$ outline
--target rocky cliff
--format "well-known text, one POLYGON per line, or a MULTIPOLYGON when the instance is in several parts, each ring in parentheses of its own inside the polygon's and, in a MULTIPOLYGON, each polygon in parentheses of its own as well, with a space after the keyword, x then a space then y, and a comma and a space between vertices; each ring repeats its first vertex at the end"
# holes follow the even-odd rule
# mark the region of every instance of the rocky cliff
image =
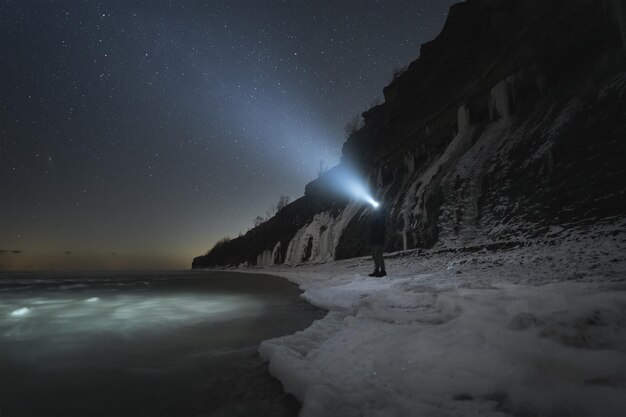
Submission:
POLYGON ((384 89, 385 102, 363 113, 364 125, 347 140, 342 151, 342 164, 306 186, 305 196, 286 207, 277 216, 247 234, 194 259, 193 267, 248 264, 301 263, 360 256, 368 252, 367 234, 370 209, 360 202, 345 201, 328 187, 334 175, 346 165, 356 166, 387 208, 387 252, 437 246, 444 248, 469 248, 519 244, 583 224, 609 222, 626 215, 626 3, 622 0, 578 0, 544 1, 470 0, 453 6, 440 36, 421 47, 420 57, 384 89))

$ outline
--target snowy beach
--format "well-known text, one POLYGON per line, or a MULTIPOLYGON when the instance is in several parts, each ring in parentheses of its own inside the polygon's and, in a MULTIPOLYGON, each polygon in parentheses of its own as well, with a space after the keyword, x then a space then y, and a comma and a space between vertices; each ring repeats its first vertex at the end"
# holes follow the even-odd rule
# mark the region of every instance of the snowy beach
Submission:
POLYGON ((602 225, 554 228, 541 239, 527 239, 494 247, 448 248, 439 245, 432 249, 387 254, 388 278, 369 278, 373 262, 367 257, 334 262, 246 269, 281 276, 299 284, 306 300, 330 312, 304 331, 261 343, 260 354, 270 362, 270 372, 282 382, 284 389, 304 402, 300 416, 481 416, 526 415, 619 416, 626 407, 626 236, 623 220, 602 225))

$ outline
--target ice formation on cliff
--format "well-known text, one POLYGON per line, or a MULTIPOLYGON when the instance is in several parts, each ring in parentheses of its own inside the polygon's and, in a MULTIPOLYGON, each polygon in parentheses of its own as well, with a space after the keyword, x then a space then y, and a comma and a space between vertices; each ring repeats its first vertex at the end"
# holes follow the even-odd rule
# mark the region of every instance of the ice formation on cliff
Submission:
POLYGON ((299 230, 291 241, 288 247, 284 263, 292 265, 299 264, 303 262, 321 262, 333 260, 335 256, 335 251, 342 233, 347 224, 361 207, 361 202, 353 202, 337 215, 333 217, 330 212, 326 211, 316 215, 311 222, 299 230))
POLYGON ((256 266, 270 266, 280 262, 281 247, 281 243, 280 241, 275 244, 272 250, 266 250, 257 255, 256 266))

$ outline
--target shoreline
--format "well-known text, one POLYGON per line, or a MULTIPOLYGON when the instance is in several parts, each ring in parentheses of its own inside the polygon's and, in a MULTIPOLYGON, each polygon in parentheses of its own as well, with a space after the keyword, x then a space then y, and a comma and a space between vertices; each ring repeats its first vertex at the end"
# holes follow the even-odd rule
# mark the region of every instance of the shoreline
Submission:
POLYGON ((461 248, 441 248, 386 255, 388 277, 370 278, 371 259, 366 257, 308 265, 238 268, 232 271, 279 276, 299 285, 304 300, 329 312, 309 327, 294 334, 262 342, 258 352, 269 362, 270 373, 303 404, 300 417, 321 416, 339 412, 343 416, 380 415, 508 415, 525 411, 544 414, 576 411, 576 415, 618 415, 626 406, 621 394, 626 384, 626 323, 622 319, 626 314, 626 242, 622 231, 611 234, 580 233, 569 239, 504 246, 494 250, 465 250, 461 248))
POLYGON ((3 383, 1 387, 6 399, 0 408, 3 415, 79 415, 111 416, 123 414, 183 415, 252 413, 259 410, 269 415, 294 416, 303 405, 293 397, 284 392, 279 381, 269 374, 266 362, 257 353, 262 340, 304 329, 325 313, 300 299, 298 287, 280 277, 185 272, 159 276, 149 273, 142 277, 120 280, 124 274, 112 274, 97 282, 80 275, 75 280, 63 279, 54 283, 46 273, 33 277, 41 283, 39 287, 26 283, 6 290, 0 304, 3 383), (37 403, 27 403, 29 397, 38 397, 37 403))

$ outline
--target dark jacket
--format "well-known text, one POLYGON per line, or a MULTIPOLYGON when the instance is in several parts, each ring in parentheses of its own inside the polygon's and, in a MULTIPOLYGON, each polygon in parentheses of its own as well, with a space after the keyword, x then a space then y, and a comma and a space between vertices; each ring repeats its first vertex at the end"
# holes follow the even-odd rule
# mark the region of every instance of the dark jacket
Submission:
POLYGON ((373 209, 371 216, 370 243, 374 245, 384 245, 385 241, 385 213, 383 208, 379 207, 378 209, 373 209))

